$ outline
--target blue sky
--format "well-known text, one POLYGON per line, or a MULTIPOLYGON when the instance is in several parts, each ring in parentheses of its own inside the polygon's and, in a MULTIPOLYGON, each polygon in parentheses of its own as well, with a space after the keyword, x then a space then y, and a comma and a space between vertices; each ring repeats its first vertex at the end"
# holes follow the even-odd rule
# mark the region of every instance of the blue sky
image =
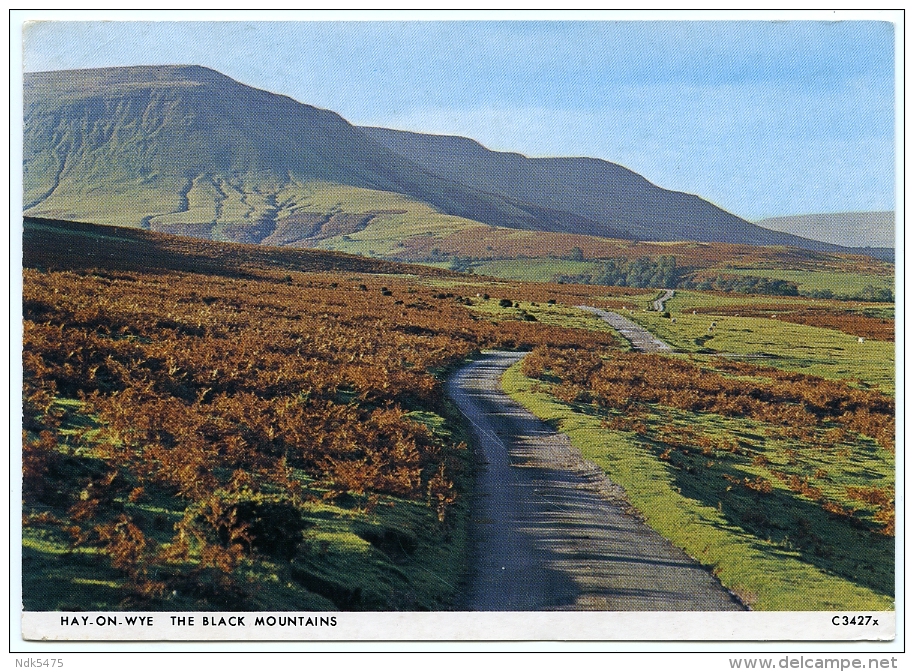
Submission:
POLYGON ((747 219, 795 214, 895 209, 895 26, 881 21, 787 21, 618 21, 144 22, 49 22, 29 24, 24 34, 23 67, 29 71, 141 64, 194 63, 214 68, 244 83, 291 96, 299 101, 336 111, 353 123, 470 136, 492 149, 515 151, 531 156, 593 156, 626 165, 660 186, 695 193, 747 219))

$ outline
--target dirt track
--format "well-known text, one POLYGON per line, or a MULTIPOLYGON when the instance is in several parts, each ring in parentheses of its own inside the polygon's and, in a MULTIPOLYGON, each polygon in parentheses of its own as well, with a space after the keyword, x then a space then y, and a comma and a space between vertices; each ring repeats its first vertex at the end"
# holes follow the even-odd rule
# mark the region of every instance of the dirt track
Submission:
POLYGON ((524 355, 510 352, 490 352, 456 372, 448 384, 448 393, 472 424, 481 463, 474 512, 474 566, 464 607, 469 610, 574 610, 649 611, 738 610, 743 608, 705 570, 627 511, 623 493, 594 465, 586 463, 564 435, 557 433, 513 401, 501 390, 500 379, 505 369, 524 355))

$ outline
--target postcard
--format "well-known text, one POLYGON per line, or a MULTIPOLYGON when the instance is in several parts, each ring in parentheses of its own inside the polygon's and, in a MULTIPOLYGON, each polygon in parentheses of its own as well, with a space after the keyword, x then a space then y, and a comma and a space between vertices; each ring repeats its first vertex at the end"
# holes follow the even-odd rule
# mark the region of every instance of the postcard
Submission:
POLYGON ((895 505, 902 490, 896 338, 897 121, 899 12, 852 15, 678 14, 664 21, 627 14, 280 14, 106 15, 75 12, 22 22, 21 211, 21 339, 21 474, 15 473, 14 609, 24 642, 605 642, 894 643, 901 601, 895 505))

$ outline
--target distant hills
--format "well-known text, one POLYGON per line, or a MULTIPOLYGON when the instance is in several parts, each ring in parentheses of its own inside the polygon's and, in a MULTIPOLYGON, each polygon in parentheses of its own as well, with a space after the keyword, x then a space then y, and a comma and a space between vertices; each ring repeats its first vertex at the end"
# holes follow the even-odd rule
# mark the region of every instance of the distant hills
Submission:
POLYGON ((895 251, 895 213, 891 211, 876 211, 874 212, 854 212, 800 215, 787 217, 767 218, 756 223, 761 227, 797 235, 801 234, 822 241, 857 248, 870 248, 874 254, 884 254, 895 251))
POLYGON ((511 236, 496 235, 491 227, 518 231, 645 241, 689 240, 757 245, 788 245, 811 250, 842 252, 845 248, 753 225, 694 195, 665 190, 620 165, 589 158, 530 159, 516 154, 489 151, 471 139, 353 126, 337 114, 239 83, 219 73, 199 66, 148 66, 26 74, 24 84, 24 215, 112 224, 221 240, 298 247, 318 247, 403 259, 410 250, 438 251, 438 240, 458 250, 461 239, 503 241, 511 236))
POLYGON ((638 174, 620 165, 593 158, 528 158, 519 154, 490 151, 474 140, 461 137, 422 134, 381 128, 364 128, 369 136, 433 174, 499 195, 511 201, 535 204, 553 211, 576 214, 591 225, 575 231, 596 236, 659 241, 689 240, 709 242, 726 242, 757 245, 791 245, 808 249, 829 249, 816 241, 805 240, 793 235, 784 235, 749 223, 696 196, 660 188, 638 174))

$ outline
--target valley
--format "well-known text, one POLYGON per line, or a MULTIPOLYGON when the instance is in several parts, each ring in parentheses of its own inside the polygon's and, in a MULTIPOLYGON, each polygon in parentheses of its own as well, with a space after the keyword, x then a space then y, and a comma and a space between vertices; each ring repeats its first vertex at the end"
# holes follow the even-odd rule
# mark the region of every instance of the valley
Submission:
MULTIPOLYGON (((474 572, 472 520, 480 513, 474 485, 487 468, 477 455, 478 441, 444 391, 449 376, 490 348, 529 353, 503 377, 506 392, 571 440, 571 446, 600 470, 650 528, 684 550, 751 609, 891 609, 894 587, 894 349, 889 329, 894 317, 887 304, 677 290, 660 313, 647 310, 661 293, 650 289, 513 281, 329 252, 216 242, 130 229, 51 220, 24 220, 24 304, 23 590, 28 610, 111 609, 150 610, 442 610, 462 608, 474 572), (638 353, 612 326, 579 305, 622 313, 671 345, 669 353, 638 353), (881 338, 856 334, 877 322, 883 329, 881 338)), ((624 608, 617 600, 587 599, 574 608, 624 608)), ((591 595, 612 589, 590 585, 591 595)))
POLYGON ((754 224, 696 195, 666 189, 623 166, 593 157, 534 157, 489 149, 470 138, 355 125, 334 112, 248 86, 206 67, 173 65, 27 73, 24 79, 22 552, 24 608, 29 611, 305 611, 628 610, 891 611, 895 601, 896 277, 893 249, 869 247, 887 236, 847 237, 857 221, 886 227, 890 212, 784 218, 781 231, 754 224))
POLYGON ((35 217, 114 224, 226 241, 303 247, 316 245, 307 225, 315 218, 362 217, 365 230, 333 230, 320 237, 319 247, 412 261, 441 261, 440 255, 477 260, 505 260, 565 254, 580 248, 587 259, 638 258, 613 251, 641 241, 676 243, 683 240, 753 247, 789 247, 825 254, 861 254, 866 252, 760 227, 723 210, 695 195, 666 190, 620 165, 587 157, 528 158, 516 153, 490 151, 472 139, 354 126, 336 113, 244 85, 211 69, 195 66, 140 66, 26 74, 24 90, 24 215, 35 217))

